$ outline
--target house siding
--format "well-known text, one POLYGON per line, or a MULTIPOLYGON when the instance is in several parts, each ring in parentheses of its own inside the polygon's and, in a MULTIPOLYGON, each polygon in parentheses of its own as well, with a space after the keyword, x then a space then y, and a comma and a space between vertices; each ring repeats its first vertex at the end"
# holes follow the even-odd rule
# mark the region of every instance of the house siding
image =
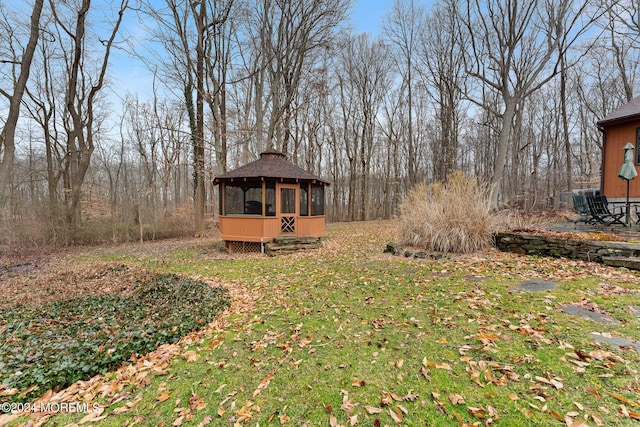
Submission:
MULTIPOLYGON (((640 120, 617 124, 613 124, 605 128, 605 141, 603 149, 602 192, 609 199, 621 199, 626 198, 627 189, 625 180, 619 178, 618 173, 622 165, 623 157, 623 146, 630 142, 636 148, 636 139, 637 129, 640 128, 640 120)), ((630 181, 630 193, 631 199, 640 200, 640 179, 635 179, 630 181)), ((637 158, 636 152, 633 158, 637 158)))

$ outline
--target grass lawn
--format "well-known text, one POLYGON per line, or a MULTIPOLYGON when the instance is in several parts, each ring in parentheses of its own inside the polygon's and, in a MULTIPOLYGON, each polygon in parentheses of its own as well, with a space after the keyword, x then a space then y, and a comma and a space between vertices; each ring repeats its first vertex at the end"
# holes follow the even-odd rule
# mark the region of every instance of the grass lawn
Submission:
POLYGON ((118 263, 160 272, 174 273, 227 286, 233 305, 203 329, 114 371, 94 378, 57 393, 49 392, 38 402, 89 402, 96 411, 80 413, 33 414, 17 418, 5 415, 4 421, 20 425, 30 422, 55 426, 71 424, 185 426, 197 425, 420 426, 478 425, 521 426, 560 425, 619 426, 640 425, 640 356, 635 350, 609 346, 593 338, 592 332, 640 340, 640 318, 635 310, 640 304, 640 274, 577 261, 518 256, 491 251, 473 255, 451 256, 438 260, 419 260, 382 254, 385 244, 396 237, 392 221, 375 222, 330 224, 322 250, 272 258, 260 255, 230 256, 218 252, 214 243, 198 243, 157 253, 146 253, 117 248, 91 250, 66 262, 76 265, 118 263), (568 303, 608 314, 620 323, 603 324, 564 313, 560 308, 568 303), (556 289, 544 292, 523 292, 515 289, 523 280, 542 279, 557 282, 556 289))

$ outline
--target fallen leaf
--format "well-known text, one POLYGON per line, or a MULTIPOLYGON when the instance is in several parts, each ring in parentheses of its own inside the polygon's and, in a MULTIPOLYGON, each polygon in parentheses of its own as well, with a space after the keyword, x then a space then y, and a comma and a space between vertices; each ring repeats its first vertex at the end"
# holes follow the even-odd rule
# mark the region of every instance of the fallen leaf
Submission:
POLYGON ((499 416, 497 409, 496 409, 489 405, 487 405, 487 411, 491 417, 496 418, 498 418, 498 414, 499 416))
POLYGON ((389 408, 389 413, 392 419, 397 423, 401 423, 403 419, 402 413, 398 410, 395 408, 389 408))
POLYGON ((290 421, 290 417, 285 414, 280 414, 279 417, 280 424, 283 425, 288 422, 290 421))
POLYGON ((421 367, 420 372, 421 370, 421 373, 427 381, 429 381, 431 380, 429 370, 424 367, 421 367))
POLYGON ((387 391, 383 391, 381 392, 382 396, 381 401, 381 405, 384 406, 388 405, 393 402, 393 398, 390 393, 386 392, 387 391))
MULTIPOLYGON (((557 411, 552 410, 551 412, 550 410, 550 414, 559 421, 564 422, 565 420, 565 418, 560 415, 557 411)), ((547 410, 543 410, 544 413, 547 410)), ((545 409, 545 407, 542 408, 545 409)))
POLYGON ((459 394, 454 394, 449 394, 449 399, 452 405, 460 405, 465 403, 465 400, 463 396, 459 394))
POLYGON ((597 349, 589 352, 589 357, 602 361, 623 362, 626 361, 614 353, 608 351, 597 349))
POLYGON ((594 422, 597 426, 604 426, 604 424, 600 418, 592 414, 590 414, 591 417, 594 422))
POLYGON ((585 387, 585 391, 589 393, 593 394, 596 399, 596 400, 600 400, 601 396, 601 393, 596 389, 590 386, 586 386, 588 387, 585 387))
POLYGON ((449 364, 445 363, 436 363, 432 361, 427 360, 426 357, 423 360, 423 365, 426 367, 434 367, 438 369, 451 370, 451 368, 449 364))
POLYGON ((422 363, 425 367, 430 368, 443 369, 449 371, 451 370, 451 366, 447 363, 436 363, 426 359, 425 357, 422 361, 422 363))
POLYGON ((349 401, 349 399, 347 395, 344 395, 343 397, 343 401, 340 408, 341 409, 346 412, 351 412, 354 408, 354 407, 353 403, 349 401))
POLYGON ((420 396, 416 393, 414 393, 410 390, 407 394, 407 395, 402 398, 403 401, 414 401, 420 396))
POLYGON ((620 407, 620 411, 625 417, 629 417, 629 412, 625 405, 621 404, 620 407))
POLYGON ((269 375, 266 375, 253 393, 253 397, 255 397, 261 393, 269 384, 274 375, 270 374, 267 374, 269 375))
POLYGON ((622 402, 635 407, 640 407, 640 404, 632 400, 627 398, 619 393, 615 393, 607 392, 610 396, 622 402))
POLYGON ((169 390, 166 390, 156 397, 156 400, 159 402, 163 402, 167 400, 170 396, 169 390))
POLYGON ((545 383, 546 384, 551 385, 551 381, 544 377, 539 376, 535 376, 535 378, 534 379, 539 382, 545 383))
POLYGON ((90 422, 95 422, 100 421, 106 418, 109 415, 103 415, 104 411, 104 407, 100 407, 99 409, 94 412, 92 412, 87 415, 80 420, 78 424, 82 424, 90 422))
POLYGON ((499 339, 500 338, 500 334, 492 333, 479 333, 475 336, 485 345, 487 345, 499 339))
POLYGON ((563 383, 555 378, 551 380, 551 384, 558 390, 563 388, 563 383))
POLYGON ((180 355, 188 362, 193 362, 197 361, 200 357, 200 356, 196 351, 190 350, 180 355))
POLYGON ((473 416, 477 418, 484 419, 486 418, 486 414, 484 409, 480 407, 481 408, 471 407, 467 407, 468 412, 473 416))
POLYGON ((365 408, 370 415, 382 413, 383 411, 383 409, 378 408, 370 406, 365 406, 365 408))
MULTIPOLYGON (((248 420, 252 418, 253 417, 253 413, 254 407, 252 402, 251 401, 247 401, 245 405, 237 411, 236 410, 236 414, 238 417, 237 422, 240 422, 248 420)), ((260 409, 256 407, 255 409, 260 409)))
POLYGON ((207 404, 201 397, 196 394, 192 394, 192 395, 189 399, 189 405, 191 409, 191 410, 195 410, 199 411, 203 409, 207 406, 207 404))

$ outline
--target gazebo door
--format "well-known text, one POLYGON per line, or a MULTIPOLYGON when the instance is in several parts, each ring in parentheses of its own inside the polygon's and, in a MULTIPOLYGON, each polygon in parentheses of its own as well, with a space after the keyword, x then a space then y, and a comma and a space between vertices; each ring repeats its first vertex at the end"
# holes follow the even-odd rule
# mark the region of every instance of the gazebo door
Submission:
POLYGON ((292 185, 280 184, 280 195, 279 210, 281 218, 281 233, 286 234, 296 234, 296 223, 298 200, 297 191, 298 193, 298 186, 292 185))

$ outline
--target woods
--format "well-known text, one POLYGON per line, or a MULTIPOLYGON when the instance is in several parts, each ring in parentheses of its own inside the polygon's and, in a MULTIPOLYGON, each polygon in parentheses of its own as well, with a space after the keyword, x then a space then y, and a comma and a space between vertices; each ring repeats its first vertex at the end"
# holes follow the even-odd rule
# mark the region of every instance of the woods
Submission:
POLYGON ((326 195, 328 221, 392 218, 409 190, 418 184, 442 181, 458 170, 491 184, 493 208, 514 207, 529 210, 561 207, 563 192, 599 186, 601 137, 594 123, 636 94, 640 28, 635 4, 609 1, 438 0, 429 5, 416 0, 395 0, 386 12, 379 33, 360 33, 349 25, 354 3, 348 0, 206 0, 126 1, 104 4, 81 0, 66 2, 32 0, 23 4, 0 4, 0 110, 0 219, 5 239, 29 238, 50 243, 147 239, 180 234, 202 234, 215 224, 218 200, 212 178, 255 159, 267 148, 284 152, 290 161, 333 182, 326 195), (148 78, 143 85, 127 81, 128 69, 143 67, 148 78))

